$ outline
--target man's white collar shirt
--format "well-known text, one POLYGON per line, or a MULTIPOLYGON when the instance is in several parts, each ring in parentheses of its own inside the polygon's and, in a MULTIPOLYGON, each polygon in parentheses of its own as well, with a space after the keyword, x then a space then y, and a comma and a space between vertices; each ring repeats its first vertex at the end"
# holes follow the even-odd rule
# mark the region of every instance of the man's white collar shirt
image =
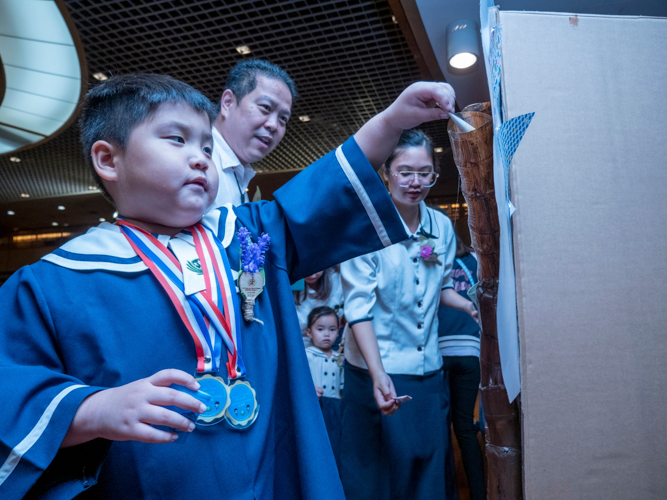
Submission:
MULTIPOLYGON (((364 321, 372 320, 384 368, 388 374, 400 374, 421 375, 439 369, 442 365, 442 358, 438 349, 438 311, 441 289, 454 287, 450 275, 455 257, 456 241, 451 221, 443 214, 428 208, 423 201, 420 205, 421 219, 417 232, 413 234, 404 223, 409 239, 375 252, 351 260, 341 264, 341 276, 344 294, 344 309, 346 319, 350 325, 364 321), (421 258, 420 231, 432 235, 433 249, 439 256, 431 261, 421 258)), ((352 335, 348 335, 345 354, 346 361, 357 367, 367 368, 352 335)))
POLYGON ((241 193, 245 193, 245 202, 249 201, 247 190, 250 180, 255 176, 255 172, 250 164, 242 165, 240 161, 217 129, 213 126, 212 133, 214 146, 213 148, 212 159, 218 172, 219 178, 219 185, 217 195, 212 209, 220 207, 230 202, 234 206, 238 206, 242 204, 241 193))

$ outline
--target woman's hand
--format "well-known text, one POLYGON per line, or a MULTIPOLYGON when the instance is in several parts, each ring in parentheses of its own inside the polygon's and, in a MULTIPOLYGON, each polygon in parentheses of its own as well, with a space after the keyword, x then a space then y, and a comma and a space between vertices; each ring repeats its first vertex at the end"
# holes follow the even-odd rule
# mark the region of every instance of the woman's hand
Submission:
POLYGON ((392 381, 389 375, 385 371, 373 377, 373 391, 376 402, 383 415, 392 415, 399 409, 402 404, 394 399, 397 395, 392 381))

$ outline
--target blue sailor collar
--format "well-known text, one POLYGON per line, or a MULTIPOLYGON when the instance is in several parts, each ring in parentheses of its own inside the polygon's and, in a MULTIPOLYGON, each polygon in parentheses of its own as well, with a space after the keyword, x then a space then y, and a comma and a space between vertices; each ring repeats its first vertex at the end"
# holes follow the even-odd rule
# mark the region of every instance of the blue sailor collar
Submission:
MULTIPOLYGON (((114 224, 106 222, 90 229, 84 234, 69 241, 41 259, 58 266, 77 271, 108 271, 124 273, 139 273, 144 271, 148 268, 136 254, 121 231, 119 227, 114 224)), ((206 214, 201 221, 204 226, 210 229, 219 237, 224 234, 222 241, 223 247, 227 247, 231 242, 234 236, 236 216, 230 203, 206 214)), ((164 235, 157 235, 158 240, 166 245, 171 237, 164 235)))

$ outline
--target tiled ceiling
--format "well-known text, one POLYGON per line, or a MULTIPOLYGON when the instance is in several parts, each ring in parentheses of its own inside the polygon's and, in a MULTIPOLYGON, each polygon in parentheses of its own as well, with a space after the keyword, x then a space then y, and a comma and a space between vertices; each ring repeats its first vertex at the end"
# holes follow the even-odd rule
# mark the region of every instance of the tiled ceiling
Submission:
MULTIPOLYGON (((141 2, 122 0, 66 0, 65 4, 78 29, 87 60, 89 85, 95 85, 94 73, 102 72, 108 75, 142 71, 169 74, 198 88, 215 102, 220 97, 229 68, 246 56, 266 59, 285 68, 296 82, 300 95, 293 108, 293 116, 284 139, 278 148, 255 168, 261 172, 285 171, 303 168, 347 139, 368 119, 391 103, 406 86, 421 78, 415 59, 386 1, 242 1, 156 0, 141 2), (252 54, 240 55, 235 47, 247 45, 252 54), (298 115, 309 115, 309 123, 297 120, 298 115)), ((14 154, 0 156, 0 202, 61 196, 90 192, 92 181, 86 169, 78 140, 78 127, 74 125, 46 144, 14 154), (20 157, 20 162, 10 161, 10 156, 20 157)), ((449 147, 443 123, 423 127, 435 138, 436 146, 449 147)))

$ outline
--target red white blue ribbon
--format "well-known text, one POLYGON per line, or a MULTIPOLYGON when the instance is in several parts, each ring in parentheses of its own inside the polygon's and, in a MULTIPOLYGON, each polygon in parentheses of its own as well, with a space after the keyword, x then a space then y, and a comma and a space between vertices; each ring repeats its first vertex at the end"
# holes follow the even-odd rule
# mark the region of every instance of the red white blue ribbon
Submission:
POLYGON ((242 360, 241 349, 239 308, 230 267, 224 249, 210 229, 198 224, 187 229, 192 235, 204 277, 206 288, 200 292, 186 296, 183 278, 183 273, 180 263, 169 249, 150 233, 120 218, 116 222, 129 243, 137 254, 147 266, 166 292, 194 341, 197 358, 197 372, 218 372, 221 358, 221 343, 225 343, 228 353, 227 370, 230 380, 245 376, 245 368, 242 360))

